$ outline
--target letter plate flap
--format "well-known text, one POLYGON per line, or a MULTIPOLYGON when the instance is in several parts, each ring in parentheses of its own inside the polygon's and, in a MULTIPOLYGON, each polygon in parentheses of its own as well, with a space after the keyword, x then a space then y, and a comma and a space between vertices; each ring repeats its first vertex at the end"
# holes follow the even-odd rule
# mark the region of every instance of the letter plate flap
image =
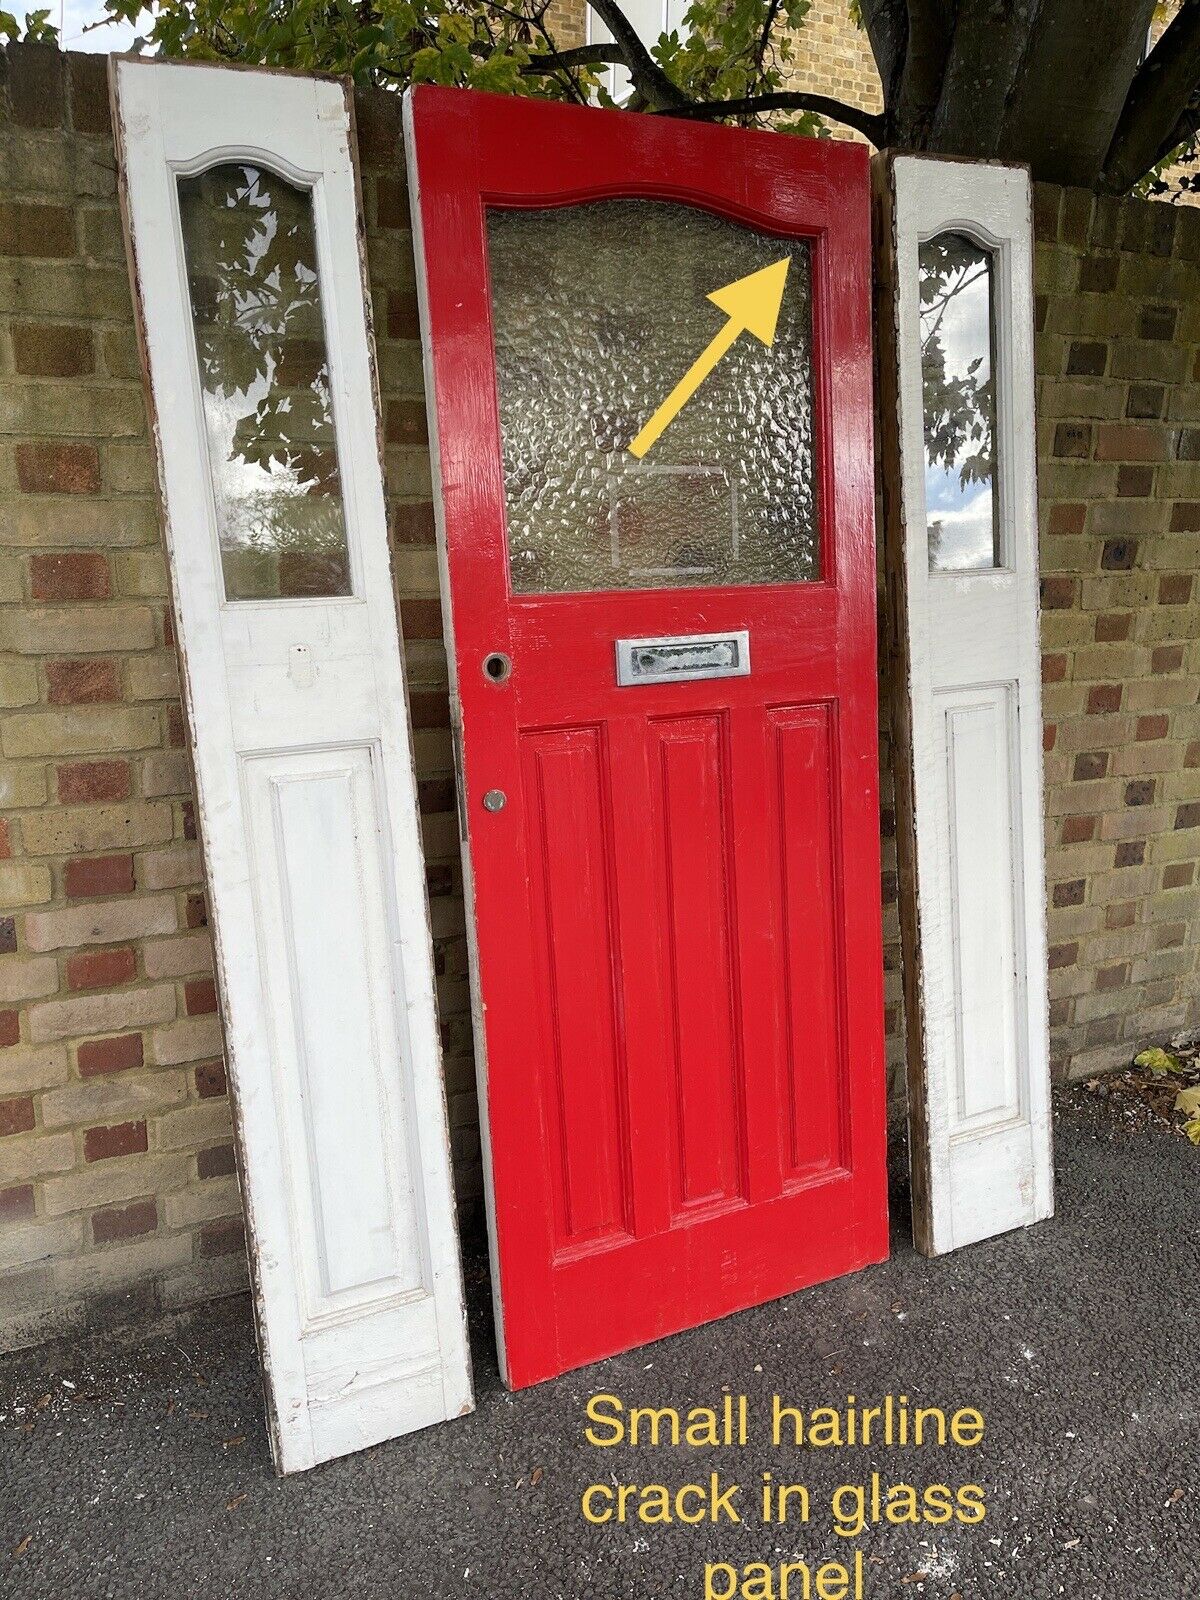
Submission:
POLYGON ((749 632, 743 631, 615 641, 618 686, 697 680, 750 675, 749 632))

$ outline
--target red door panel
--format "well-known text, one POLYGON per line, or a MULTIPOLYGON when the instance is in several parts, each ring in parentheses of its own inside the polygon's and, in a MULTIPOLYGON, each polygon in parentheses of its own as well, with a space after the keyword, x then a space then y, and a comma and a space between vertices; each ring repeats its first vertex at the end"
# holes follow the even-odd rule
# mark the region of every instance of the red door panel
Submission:
POLYGON ((406 101, 442 522, 439 531, 459 756, 498 1328, 506 1380, 522 1385, 882 1258, 887 1250, 877 816, 867 154, 859 147, 420 87, 406 101), (627 449, 653 409, 723 324, 710 292, 789 256, 775 344, 742 333, 642 459, 627 449), (672 656, 708 671, 737 662, 740 675, 670 676, 672 656), (619 681, 650 662, 668 676, 619 681))

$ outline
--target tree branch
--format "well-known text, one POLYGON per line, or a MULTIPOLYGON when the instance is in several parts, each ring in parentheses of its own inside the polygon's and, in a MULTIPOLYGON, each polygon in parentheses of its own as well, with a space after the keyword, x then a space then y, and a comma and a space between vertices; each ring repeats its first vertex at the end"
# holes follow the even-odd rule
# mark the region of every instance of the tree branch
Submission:
POLYGON ((953 37, 955 13, 946 0, 908 0, 908 32, 904 63, 891 119, 901 143, 920 148, 926 145, 931 122, 939 100, 953 37))
POLYGON ((729 116, 754 115, 774 111, 805 111, 819 114, 856 130, 878 146, 883 142, 885 118, 824 96, 801 92, 788 91, 762 94, 739 99, 693 103, 667 108, 663 114, 690 120, 716 120, 729 116))
POLYGON ((559 70, 610 64, 624 64, 624 54, 616 43, 598 43, 568 49, 563 51, 544 51, 532 56, 528 64, 522 68, 523 75, 538 76, 559 70))
POLYGON ((592 9, 608 30, 621 51, 621 57, 629 72, 634 88, 644 99, 650 110, 665 110, 683 107, 689 104, 686 96, 654 60, 615 0, 591 0, 592 9))
POLYGON ((1114 193, 1126 193, 1155 163, 1159 150, 1181 120, 1200 83, 1200 0, 1183 0, 1177 14, 1135 76, 1106 157, 1103 175, 1104 187, 1114 193))

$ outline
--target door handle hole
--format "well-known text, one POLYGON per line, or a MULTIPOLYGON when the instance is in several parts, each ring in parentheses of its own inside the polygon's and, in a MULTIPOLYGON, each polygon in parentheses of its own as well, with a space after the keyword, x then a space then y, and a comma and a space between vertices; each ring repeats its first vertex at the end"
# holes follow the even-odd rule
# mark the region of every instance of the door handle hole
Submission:
POLYGON ((492 682, 498 684, 505 682, 511 674, 512 664, 510 657, 502 652, 493 652, 486 655, 482 663, 484 675, 492 682))

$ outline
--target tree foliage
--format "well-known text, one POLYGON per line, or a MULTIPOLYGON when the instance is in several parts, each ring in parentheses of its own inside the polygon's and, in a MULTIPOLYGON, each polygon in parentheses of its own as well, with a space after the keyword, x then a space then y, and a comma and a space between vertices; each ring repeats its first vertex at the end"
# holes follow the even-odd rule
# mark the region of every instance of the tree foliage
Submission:
MULTIPOLYGON (((812 0, 693 0, 679 30, 643 44, 617 0, 591 0, 611 42, 584 45, 562 38, 561 17, 549 0, 154 0, 104 0, 107 16, 141 27, 146 48, 169 55, 351 74, 359 84, 432 82, 586 103, 606 103, 605 67, 620 63, 631 79, 628 109, 695 119, 759 123, 812 134, 826 121, 853 128, 876 144, 954 155, 1029 162, 1036 178, 1123 193, 1140 184, 1151 193, 1179 192, 1178 173, 1168 183, 1162 173, 1196 148, 1200 118, 1200 0, 924 0, 845 0, 848 12, 866 33, 883 88, 879 112, 790 87, 804 51, 804 26, 812 0), (1144 44, 1155 16, 1166 28, 1148 56, 1144 44)), ((37 10, 28 18, 28 38, 55 38, 49 11, 37 10)), ((0 36, 21 33, 12 13, 0 12, 0 36)))

